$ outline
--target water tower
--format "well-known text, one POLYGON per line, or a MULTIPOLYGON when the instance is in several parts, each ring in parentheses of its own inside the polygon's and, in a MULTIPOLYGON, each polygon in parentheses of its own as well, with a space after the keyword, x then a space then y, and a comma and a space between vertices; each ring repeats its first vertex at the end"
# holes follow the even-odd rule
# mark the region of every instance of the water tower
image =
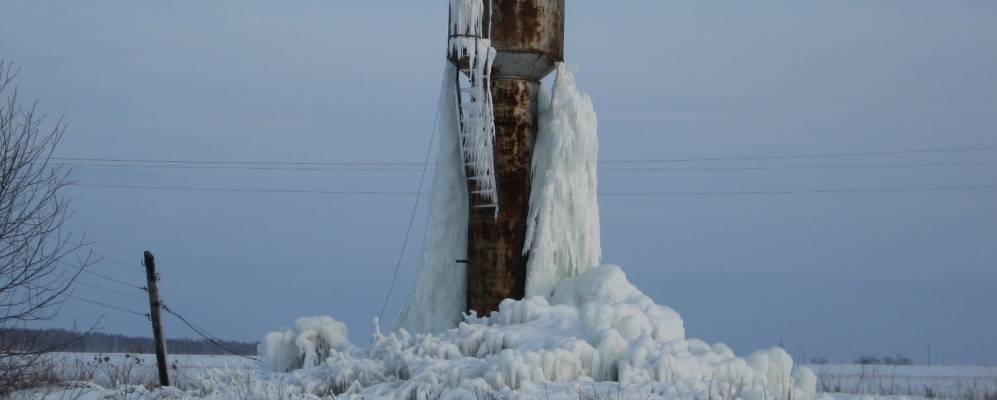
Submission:
POLYGON ((523 252, 530 196, 533 147, 537 132, 538 105, 537 98, 540 82, 563 58, 565 0, 450 0, 449 60, 454 64, 461 149, 465 162, 469 207, 467 250, 467 309, 487 316, 505 298, 521 299, 526 285, 526 256, 523 252))

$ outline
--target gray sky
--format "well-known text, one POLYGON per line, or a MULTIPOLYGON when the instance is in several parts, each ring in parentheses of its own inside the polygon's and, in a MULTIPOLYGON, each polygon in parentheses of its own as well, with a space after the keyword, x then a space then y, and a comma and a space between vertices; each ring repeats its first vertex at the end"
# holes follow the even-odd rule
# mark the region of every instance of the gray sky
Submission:
MULTIPOLYGON (((68 157, 213 160, 421 162, 428 140, 441 77, 447 2, 297 1, 178 1, 164 2, 0 0, 0 57, 21 65, 20 91, 52 116, 64 115, 70 127, 59 153, 68 157)), ((581 67, 577 83, 593 96, 599 117, 602 160, 704 158, 997 146, 997 3, 990 1, 681 2, 569 0, 567 17, 566 60, 581 67)), ((791 352, 849 361, 855 354, 903 352, 921 362, 930 341, 935 362, 981 363, 997 361, 997 190, 917 192, 603 197, 601 203, 605 262, 621 265, 642 291, 682 313, 689 336, 728 343, 739 353, 783 342, 791 352)), ((365 343, 386 291, 413 199, 409 197, 267 193, 218 193, 82 188, 72 188, 75 214, 70 228, 96 242, 96 251, 137 265, 142 249, 154 250, 162 273, 161 291, 169 304, 218 336, 252 341, 302 315, 330 315, 349 324, 354 341, 365 343)), ((997 166, 971 166, 833 169, 601 172, 601 192, 785 191, 997 184, 997 166)), ((78 167, 74 174, 79 183, 285 189, 415 191, 417 172, 320 172, 78 167)), ((682 162, 658 164, 670 168, 997 162, 997 150, 833 158, 682 162)), ((54 325, 85 324, 103 313, 106 331, 147 336, 147 321, 84 303, 69 302, 54 325)), ((423 208, 387 314, 392 321, 411 287, 422 234, 423 208)), ((81 286, 77 295, 144 312, 143 302, 81 286)), ((141 285, 142 273, 104 263, 95 270, 141 285)), ((176 319, 166 321, 168 336, 192 336, 176 319)), ((85 276, 86 282, 127 291, 133 289, 85 276)))

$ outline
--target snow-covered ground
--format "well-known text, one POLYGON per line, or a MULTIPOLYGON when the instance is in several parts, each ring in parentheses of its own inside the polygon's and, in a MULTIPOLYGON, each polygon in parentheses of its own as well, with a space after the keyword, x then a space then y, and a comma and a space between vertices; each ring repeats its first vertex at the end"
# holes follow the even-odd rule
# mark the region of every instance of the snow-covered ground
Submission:
MULTIPOLYGON (((180 367, 191 369, 219 368, 226 369, 246 369, 253 370, 257 369, 258 363, 250 359, 236 356, 224 355, 202 355, 168 354, 169 365, 176 364, 180 367)), ((70 366, 76 363, 94 363, 100 358, 104 358, 113 364, 124 364, 128 362, 136 363, 135 359, 140 359, 139 364, 154 369, 156 361, 155 354, 109 353, 54 353, 53 358, 59 365, 70 366)))
MULTIPOLYGON (((89 374, 93 379, 66 382, 63 386, 17 392, 12 398, 18 400, 38 399, 51 400, 188 400, 311 399, 332 398, 337 391, 341 397, 360 398, 348 394, 350 382, 327 386, 322 383, 331 381, 330 368, 323 368, 287 373, 266 372, 261 364, 237 356, 210 356, 170 355, 170 364, 178 367, 170 373, 176 388, 151 389, 156 381, 154 354, 127 354, 60 353, 55 356, 56 364, 66 379, 77 377, 79 373, 89 374)), ((997 368, 969 366, 902 366, 810 365, 818 377, 818 400, 877 400, 937 398, 988 400, 997 394, 997 368)), ((624 384, 612 382, 575 382, 529 385, 517 391, 480 391, 471 397, 475 399, 570 399, 574 400, 671 398, 692 399, 705 397, 667 396, 666 385, 648 384, 624 384)), ((725 396, 718 392, 708 394, 713 400, 727 400, 725 396)))
POLYGON ((897 395, 968 399, 980 399, 986 396, 997 396, 997 368, 974 366, 899 366, 877 365, 809 365, 818 376, 818 390, 822 392, 837 392, 882 395, 897 395))

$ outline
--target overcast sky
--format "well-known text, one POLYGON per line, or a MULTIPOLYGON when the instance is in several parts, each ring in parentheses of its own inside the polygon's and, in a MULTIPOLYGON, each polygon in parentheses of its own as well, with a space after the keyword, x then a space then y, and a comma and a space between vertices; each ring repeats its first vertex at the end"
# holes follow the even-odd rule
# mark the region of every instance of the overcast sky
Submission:
MULTIPOLYGON (((60 156, 183 160, 420 162, 428 143, 444 60, 446 1, 171 1, 167 2, 0 0, 0 58, 19 64, 21 94, 52 116, 64 116, 70 128, 58 152, 60 156)), ((991 1, 676 2, 568 0, 565 58, 580 67, 577 84, 594 96, 603 160, 713 158, 997 147, 997 4, 991 1)), ((643 292, 682 313, 689 336, 728 343, 739 353, 784 342, 789 352, 846 361, 859 354, 907 354, 922 363, 929 342, 934 362, 993 363, 997 355, 997 189, 833 193, 710 194, 601 198, 604 262, 620 265, 643 292)), ((253 341, 301 316, 330 315, 349 324, 354 342, 365 343, 388 286, 413 200, 411 196, 204 192, 73 187, 73 232, 86 233, 98 252, 137 265, 143 250, 155 251, 162 276, 161 291, 166 302, 217 336, 253 341)), ((997 149, 845 157, 682 162, 639 165, 672 171, 601 171, 601 192, 768 192, 997 185, 997 149), (944 163, 968 165, 814 169, 715 169, 741 167, 944 163)), ((73 175, 82 184, 365 191, 415 191, 420 176, 410 171, 299 171, 77 167, 73 175)), ((148 336, 143 318, 70 300, 53 326, 86 325, 102 314, 105 331, 148 336)), ((386 318, 393 321, 413 283, 426 209, 422 207, 386 318)), ((142 301, 80 285, 75 295, 142 312, 148 309, 142 301)), ((142 286, 142 272, 103 262, 94 270, 142 286)), ((137 290, 86 275, 81 281, 141 296, 137 290)), ((169 318, 167 336, 192 336, 192 332, 169 318)))

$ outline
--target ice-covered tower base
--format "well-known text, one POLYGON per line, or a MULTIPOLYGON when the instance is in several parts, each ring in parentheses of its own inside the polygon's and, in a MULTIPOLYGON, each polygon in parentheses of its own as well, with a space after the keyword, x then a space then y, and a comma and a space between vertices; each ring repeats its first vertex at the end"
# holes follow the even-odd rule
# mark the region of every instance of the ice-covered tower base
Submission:
MULTIPOLYGON (((456 80, 469 80, 472 87, 478 81, 488 86, 488 92, 472 99, 489 103, 491 112, 473 115, 488 115, 492 117, 492 125, 480 130, 483 140, 473 140, 477 147, 470 152, 466 150, 468 141, 464 139, 466 170, 468 175, 469 211, 467 238, 467 264, 466 309, 484 315, 496 310, 500 302, 506 298, 521 299, 527 288, 527 256, 524 252, 531 191, 531 166, 538 125, 538 96, 541 81, 563 58, 564 0, 453 0, 451 4, 450 43, 476 42, 474 59, 468 59, 465 52, 451 50, 450 59, 461 70, 470 71, 462 77, 459 72, 456 80), (483 53, 488 53, 487 71, 475 72, 474 61, 480 61, 483 53), (486 41, 491 48, 483 52, 480 45, 486 41)), ((478 128, 478 121, 461 116, 461 132, 471 132, 467 127, 478 128)), ((459 90, 458 99, 465 93, 459 90)), ((481 93, 472 89, 466 92, 481 93)))

